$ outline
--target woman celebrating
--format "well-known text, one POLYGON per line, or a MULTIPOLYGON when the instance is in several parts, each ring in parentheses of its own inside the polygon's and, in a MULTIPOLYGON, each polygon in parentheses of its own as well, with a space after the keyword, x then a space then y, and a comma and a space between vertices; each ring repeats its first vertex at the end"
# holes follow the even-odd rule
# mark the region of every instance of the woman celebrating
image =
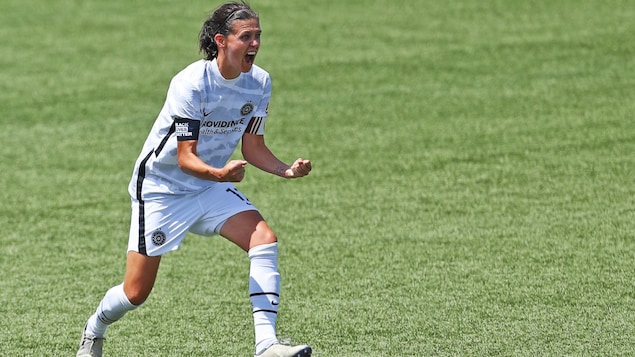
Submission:
POLYGON ((276 322, 280 292, 277 237, 256 208, 232 183, 243 180, 246 165, 250 164, 266 172, 288 179, 306 176, 311 170, 311 161, 299 158, 289 166, 278 159, 264 143, 264 126, 271 93, 271 82, 268 73, 254 64, 260 45, 261 30, 258 15, 244 1, 222 4, 203 25, 199 36, 200 48, 206 58, 189 65, 172 79, 165 102, 136 162, 129 188, 132 210, 126 269, 123 283, 108 290, 95 311, 85 325, 77 356, 101 356, 106 328, 146 301, 154 285, 162 255, 177 249, 188 232, 206 236, 219 234, 247 252, 250 260, 249 289, 254 321, 256 356, 302 357, 312 355, 308 345, 288 346, 279 343, 276 336, 276 322), (228 160, 242 139, 243 160, 228 160))

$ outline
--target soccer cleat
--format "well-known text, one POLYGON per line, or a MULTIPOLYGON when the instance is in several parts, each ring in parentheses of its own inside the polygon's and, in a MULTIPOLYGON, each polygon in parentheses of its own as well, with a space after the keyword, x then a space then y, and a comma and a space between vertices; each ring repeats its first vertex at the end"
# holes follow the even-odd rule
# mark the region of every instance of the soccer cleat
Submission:
POLYGON ((280 344, 274 344, 267 349, 261 354, 254 357, 310 357, 312 353, 311 347, 307 345, 289 346, 284 345, 280 344))
POLYGON ((78 351, 75 357, 102 357, 102 353, 104 338, 94 337, 88 336, 84 334, 80 342, 78 351))

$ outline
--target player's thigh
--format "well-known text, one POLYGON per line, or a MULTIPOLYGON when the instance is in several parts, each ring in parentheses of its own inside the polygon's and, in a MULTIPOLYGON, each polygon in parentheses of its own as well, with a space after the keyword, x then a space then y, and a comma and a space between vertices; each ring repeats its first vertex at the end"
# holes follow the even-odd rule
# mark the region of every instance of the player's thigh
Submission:
POLYGON ((244 250, 247 251, 251 248, 259 245, 273 243, 277 241, 277 237, 268 225, 262 216, 258 211, 244 211, 230 217, 225 222, 220 230, 220 234, 237 245, 244 250))
POLYGON ((126 270, 124 280, 124 292, 131 303, 135 305, 140 305, 147 299, 154 285, 159 267, 161 256, 147 256, 134 251, 128 251, 126 270))
POLYGON ((189 231, 195 234, 206 236, 211 236, 217 234, 223 236, 245 250, 249 249, 254 233, 257 241, 261 237, 271 235, 270 230, 264 221, 257 208, 250 202, 248 198, 231 183, 218 183, 201 194, 198 199, 200 207, 205 207, 206 213, 201 217, 191 226, 189 231))

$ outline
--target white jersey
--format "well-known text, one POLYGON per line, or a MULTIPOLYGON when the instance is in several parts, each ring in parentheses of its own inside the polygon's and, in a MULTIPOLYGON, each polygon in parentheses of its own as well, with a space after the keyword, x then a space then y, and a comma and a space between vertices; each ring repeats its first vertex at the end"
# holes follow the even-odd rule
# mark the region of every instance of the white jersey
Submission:
POLYGON ((174 76, 169 87, 165 103, 146 140, 140 155, 137 160, 129 187, 131 196, 141 200, 148 194, 174 194, 191 193, 215 184, 213 181, 203 180, 184 173, 177 165, 177 140, 197 140, 197 155, 211 167, 222 168, 231 156, 245 132, 260 135, 264 135, 264 123, 271 94, 271 81, 268 73, 254 64, 248 73, 241 73, 236 79, 226 80, 220 74, 216 60, 201 60, 193 63, 174 76))

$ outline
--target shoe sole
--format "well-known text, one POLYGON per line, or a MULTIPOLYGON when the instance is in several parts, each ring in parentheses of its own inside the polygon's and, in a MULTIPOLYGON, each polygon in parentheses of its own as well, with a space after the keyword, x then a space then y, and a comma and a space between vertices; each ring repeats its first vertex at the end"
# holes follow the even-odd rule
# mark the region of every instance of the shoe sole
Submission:
POLYGON ((292 357, 310 357, 312 353, 312 351, 311 347, 307 347, 293 355, 292 357))

